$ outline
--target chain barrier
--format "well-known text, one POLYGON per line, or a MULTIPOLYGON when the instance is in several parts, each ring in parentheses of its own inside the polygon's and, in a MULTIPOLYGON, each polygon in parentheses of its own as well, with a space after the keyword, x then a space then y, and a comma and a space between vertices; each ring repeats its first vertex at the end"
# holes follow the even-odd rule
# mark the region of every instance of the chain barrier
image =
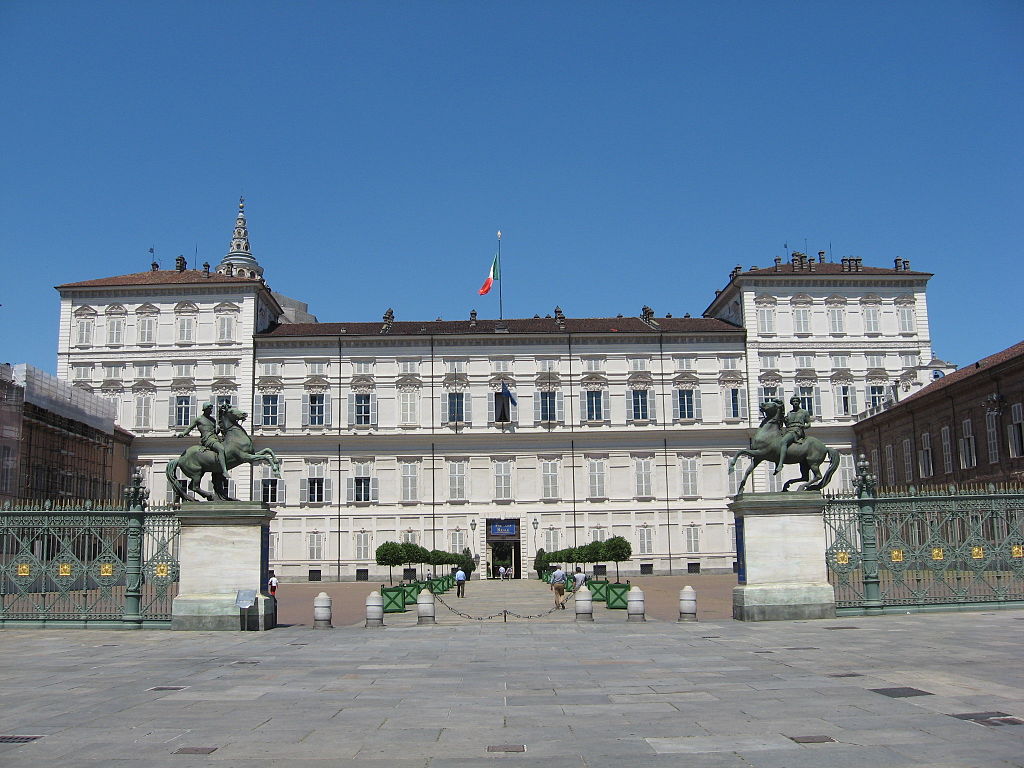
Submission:
MULTIPOLYGON (((507 622, 508 616, 526 620, 542 618, 548 616, 558 610, 560 610, 560 606, 554 606, 550 609, 542 613, 526 615, 522 615, 508 609, 504 609, 500 612, 481 617, 470 615, 455 608, 445 602, 439 594, 434 595, 435 600, 448 609, 452 613, 469 620, 484 621, 500 618, 507 622)), ((563 605, 575 600, 576 596, 576 591, 571 591, 563 602, 563 605)))

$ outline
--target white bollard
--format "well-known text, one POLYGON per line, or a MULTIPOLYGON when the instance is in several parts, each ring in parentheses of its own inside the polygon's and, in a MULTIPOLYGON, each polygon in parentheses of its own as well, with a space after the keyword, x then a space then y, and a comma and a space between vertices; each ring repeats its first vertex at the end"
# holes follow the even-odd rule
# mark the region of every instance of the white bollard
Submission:
POLYGON ((365 602, 366 610, 366 617, 365 628, 373 628, 384 627, 383 616, 384 616, 383 605, 383 599, 379 592, 373 591, 367 597, 365 602))
POLYGON ((645 622, 645 601, 643 592, 638 586, 633 586, 629 592, 627 598, 627 622, 645 622))
POLYGON ((679 592, 679 622, 697 621, 697 599, 695 589, 691 586, 687 585, 679 592))
POLYGON ((593 608, 592 593, 584 584, 577 590, 575 600, 575 621, 580 622, 593 622, 593 608))
POLYGON ((332 628, 332 598, 325 592, 321 592, 314 598, 313 605, 314 629, 328 629, 332 628))
POLYGON ((435 610, 434 595, 427 589, 423 589, 417 597, 417 625, 435 624, 435 610))

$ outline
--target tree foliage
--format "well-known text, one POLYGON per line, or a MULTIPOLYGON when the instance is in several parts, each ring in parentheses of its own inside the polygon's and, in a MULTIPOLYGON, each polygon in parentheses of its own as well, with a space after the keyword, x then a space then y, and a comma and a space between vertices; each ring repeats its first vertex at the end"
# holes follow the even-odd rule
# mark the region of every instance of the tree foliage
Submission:
POLYGON ((405 562, 405 553, 402 545, 396 542, 384 542, 376 548, 376 564, 389 567, 389 582, 393 584, 392 568, 405 562))
POLYGON ((624 538, 620 536, 613 536, 604 542, 604 559, 614 562, 616 565, 616 581, 619 582, 619 563, 628 560, 632 557, 632 548, 630 543, 624 538))

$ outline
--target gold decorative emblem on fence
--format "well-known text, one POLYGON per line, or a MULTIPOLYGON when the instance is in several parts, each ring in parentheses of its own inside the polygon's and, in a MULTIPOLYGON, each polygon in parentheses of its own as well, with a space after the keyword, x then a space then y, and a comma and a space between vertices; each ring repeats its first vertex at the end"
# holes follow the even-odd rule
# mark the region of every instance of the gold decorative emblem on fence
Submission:
POLYGON ((944 560, 944 549, 937 547, 931 549, 931 557, 933 561, 940 561, 944 560))
POLYGON ((17 567, 17 575, 20 577, 27 577, 31 576, 31 566, 26 563, 20 563, 17 567))
POLYGON ((836 563, 843 565, 848 565, 850 560, 849 552, 844 551, 840 551, 836 553, 836 563))
POLYGON ((972 559, 984 559, 984 546, 972 546, 971 551, 971 555, 972 559))
POLYGON ((166 578, 169 573, 169 566, 165 563, 161 563, 156 565, 155 570, 155 575, 160 578, 166 578))
POLYGON ((1011 550, 1011 556, 1014 558, 1024 558, 1024 545, 1012 545, 1011 550))
POLYGON ((113 563, 101 563, 99 569, 99 573, 101 577, 109 577, 113 576, 114 568, 113 563))
POLYGON ((72 565, 69 563, 58 563, 58 576, 63 577, 70 577, 72 574, 72 565))
POLYGON ((902 549, 893 549, 890 553, 891 562, 904 562, 904 553, 902 549))

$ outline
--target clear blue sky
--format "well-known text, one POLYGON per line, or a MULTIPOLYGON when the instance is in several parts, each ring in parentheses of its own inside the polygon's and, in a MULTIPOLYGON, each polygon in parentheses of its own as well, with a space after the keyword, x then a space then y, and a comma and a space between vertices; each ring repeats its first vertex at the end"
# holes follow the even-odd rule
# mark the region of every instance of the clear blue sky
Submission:
POLYGON ((700 315, 734 265, 767 265, 784 247, 861 257, 869 265, 890 266, 897 255, 932 273, 930 307, 936 354, 963 365, 1020 340, 1024 199, 1024 2, 278 2, 59 2, 8 0, 0 5, 0 252, 5 278, 0 288, 1 359, 54 369, 58 300, 53 284, 145 270, 152 245, 165 268, 179 255, 216 264, 227 250, 239 192, 246 195, 252 247, 273 289, 306 301, 322 321, 375 320, 390 306, 402 320, 497 315, 497 295, 478 296, 501 227, 506 316, 546 315, 559 303, 569 316, 636 315, 644 303, 663 313, 700 315))

